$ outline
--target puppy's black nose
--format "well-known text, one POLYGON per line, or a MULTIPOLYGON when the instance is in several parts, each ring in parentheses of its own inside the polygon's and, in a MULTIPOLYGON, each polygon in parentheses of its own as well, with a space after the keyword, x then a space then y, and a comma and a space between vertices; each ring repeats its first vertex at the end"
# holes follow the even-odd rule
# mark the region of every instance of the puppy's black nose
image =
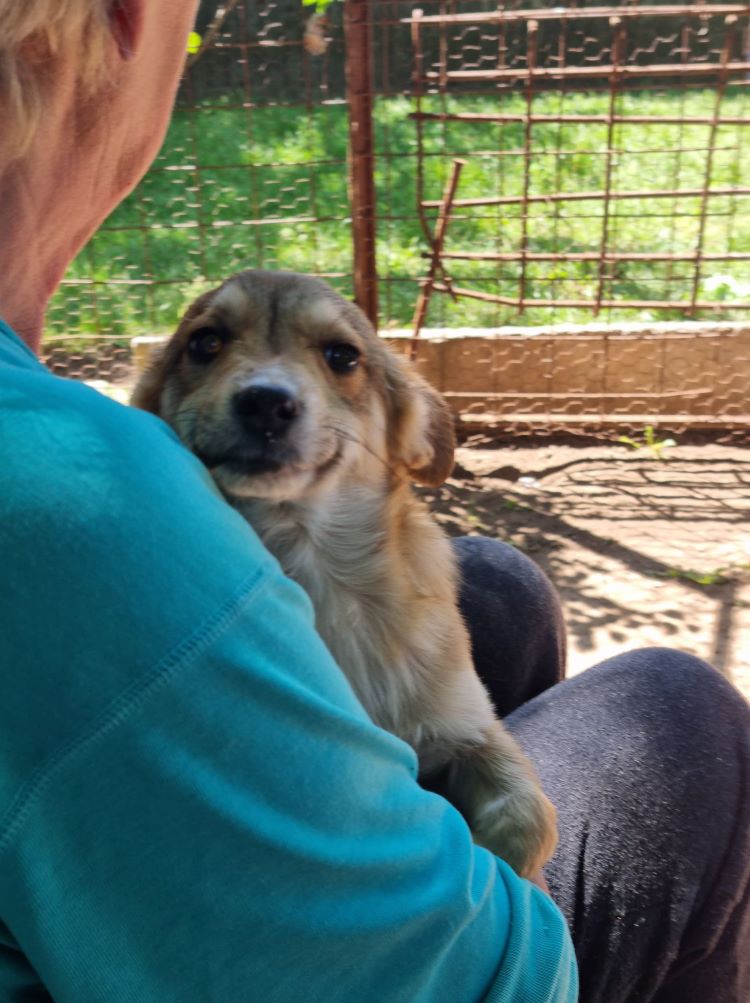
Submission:
POLYGON ((254 433, 262 433, 268 436, 285 432, 299 413, 300 408, 296 399, 285 388, 259 385, 246 388, 235 395, 232 402, 234 411, 245 429, 254 433))

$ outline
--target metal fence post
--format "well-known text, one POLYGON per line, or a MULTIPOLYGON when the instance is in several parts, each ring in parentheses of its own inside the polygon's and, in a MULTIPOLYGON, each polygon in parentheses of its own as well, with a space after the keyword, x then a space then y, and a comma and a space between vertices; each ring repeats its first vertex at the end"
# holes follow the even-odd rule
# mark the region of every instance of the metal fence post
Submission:
POLYGON ((345 57, 347 96, 349 107, 349 176, 352 216, 355 300, 377 329, 378 322, 376 247, 376 208, 374 172, 372 106, 373 102, 369 14, 371 5, 369 0, 344 0, 345 57))

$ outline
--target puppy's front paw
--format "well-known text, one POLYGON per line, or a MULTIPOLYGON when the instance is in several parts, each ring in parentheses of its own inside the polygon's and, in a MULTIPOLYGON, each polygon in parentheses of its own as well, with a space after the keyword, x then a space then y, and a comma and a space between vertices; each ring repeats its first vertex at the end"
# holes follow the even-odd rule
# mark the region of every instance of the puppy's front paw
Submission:
POLYGON ((487 804, 474 821, 473 832, 476 842, 490 850, 511 865, 519 875, 528 876, 536 872, 551 858, 557 843, 556 810, 536 782, 530 779, 525 779, 510 792, 487 804))

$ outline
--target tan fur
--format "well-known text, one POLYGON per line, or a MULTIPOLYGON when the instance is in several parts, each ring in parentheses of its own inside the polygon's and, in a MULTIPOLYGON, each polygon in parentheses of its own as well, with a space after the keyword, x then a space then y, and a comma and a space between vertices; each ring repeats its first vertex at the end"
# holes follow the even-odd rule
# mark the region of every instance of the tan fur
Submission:
POLYGON ((542 793, 531 766, 497 718, 472 665, 469 642, 456 602, 456 570, 450 543, 410 488, 410 480, 437 486, 450 474, 454 449, 453 425, 443 399, 380 342, 362 313, 319 280, 294 274, 247 271, 231 278, 221 288, 200 298, 188 311, 173 339, 137 386, 132 403, 162 416, 206 463, 228 500, 249 520, 286 572, 307 590, 316 611, 316 626, 374 721, 411 743, 419 755, 422 778, 455 803, 471 825, 475 838, 525 874, 535 872, 551 855, 556 841, 554 810, 542 793), (280 387, 300 404, 300 413, 278 434, 267 430, 259 451, 281 461, 277 469, 258 472, 244 466, 243 441, 233 401, 246 387, 280 387), (225 343, 210 362, 195 362, 187 348, 196 331, 220 329, 225 343), (324 348, 333 342, 356 346, 362 355, 352 372, 334 373, 324 358, 324 348))

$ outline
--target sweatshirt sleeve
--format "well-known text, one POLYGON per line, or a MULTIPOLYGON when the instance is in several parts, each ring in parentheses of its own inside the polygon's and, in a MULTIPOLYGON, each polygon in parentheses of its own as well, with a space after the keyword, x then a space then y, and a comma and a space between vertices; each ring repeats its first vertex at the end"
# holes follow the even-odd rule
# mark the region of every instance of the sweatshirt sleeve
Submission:
MULTIPOLYGON (((414 751, 370 721, 314 629, 310 602, 265 553, 254 535, 215 494, 198 464, 152 418, 68 393, 54 416, 24 413, 35 445, 35 480, 6 479, 1 536, 16 587, 0 587, 0 614, 8 625, 0 650, 7 678, 0 713, 0 999, 52 998, 58 1003, 217 1001, 446 1001, 573 1001, 576 997, 575 962, 564 920, 549 898, 473 842, 464 820, 448 803, 418 787, 414 751)), ((28 458, 6 442, 0 444, 6 471, 18 474, 28 458)))

